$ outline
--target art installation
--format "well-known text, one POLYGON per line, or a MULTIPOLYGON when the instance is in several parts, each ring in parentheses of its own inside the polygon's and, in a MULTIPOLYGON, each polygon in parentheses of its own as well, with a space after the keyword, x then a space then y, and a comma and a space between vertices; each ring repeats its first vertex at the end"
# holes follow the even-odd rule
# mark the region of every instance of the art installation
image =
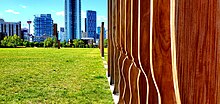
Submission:
POLYGON ((220 46, 220 0, 108 0, 108 76, 110 76, 110 84, 114 86, 114 94, 119 94, 119 104, 199 104, 220 104, 220 46))

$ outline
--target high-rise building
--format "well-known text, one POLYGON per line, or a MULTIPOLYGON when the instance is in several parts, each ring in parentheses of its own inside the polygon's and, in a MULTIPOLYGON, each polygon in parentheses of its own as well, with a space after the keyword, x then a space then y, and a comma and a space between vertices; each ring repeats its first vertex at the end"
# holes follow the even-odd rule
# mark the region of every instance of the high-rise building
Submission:
POLYGON ((96 11, 89 10, 87 11, 86 26, 86 31, 88 35, 89 38, 94 38, 95 41, 96 39, 96 24, 97 26, 96 21, 96 11))
POLYGON ((65 34, 65 33, 64 29, 65 31, 64 27, 60 27, 59 38, 59 40, 64 41, 66 41, 67 37, 65 34))
MULTIPOLYGON (((101 27, 99 27, 101 26, 97 27, 97 39, 101 38, 100 37, 100 33, 101 27)), ((106 39, 106 31, 104 27, 104 39, 106 39)))
POLYGON ((21 34, 24 38, 23 37, 24 41, 30 41, 29 30, 28 28, 21 28, 21 34))
POLYGON ((51 37, 52 37, 53 33, 53 21, 51 17, 51 14, 43 14, 39 15, 40 16, 35 15, 34 24, 34 41, 39 42, 41 42, 45 40, 46 38, 51 37))
POLYGON ((6 22, 2 19, 0 19, 0 33, 3 33, 7 36, 11 36, 15 35, 15 34, 19 36, 23 39, 23 36, 21 36, 21 22, 20 21, 18 22, 6 22))
POLYGON ((81 0, 65 0, 65 33, 67 36, 67 37, 66 41, 75 39, 81 39, 81 0))

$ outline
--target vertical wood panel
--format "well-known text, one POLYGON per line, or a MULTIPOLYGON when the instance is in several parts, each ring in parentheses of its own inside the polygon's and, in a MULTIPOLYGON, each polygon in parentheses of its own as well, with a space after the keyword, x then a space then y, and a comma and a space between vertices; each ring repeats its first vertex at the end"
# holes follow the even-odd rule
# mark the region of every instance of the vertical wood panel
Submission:
POLYGON ((173 77, 172 66, 171 47, 171 35, 170 29, 171 31, 170 20, 170 0, 154 0, 153 3, 153 12, 152 37, 152 59, 153 65, 152 69, 153 69, 156 83, 159 89, 161 99, 161 103, 164 104, 173 104, 177 103, 176 100, 174 88, 173 77))
POLYGON ((125 20, 126 18, 125 22, 126 20, 125 30, 126 34, 125 32, 125 46, 126 58, 124 60, 123 65, 124 63, 123 68, 123 73, 125 81, 125 87, 124 91, 123 98, 124 99, 126 104, 128 104, 130 100, 130 92, 129 77, 129 70, 131 63, 131 58, 130 54, 131 50, 131 40, 130 42, 131 38, 131 6, 130 8, 131 4, 131 0, 125 0, 125 20))
POLYGON ((110 50, 109 48, 110 52, 110 63, 111 61, 110 66, 110 76, 111 74, 110 79, 110 85, 114 84, 114 63, 113 65, 114 59, 113 61, 114 54, 113 39, 113 23, 112 25, 113 17, 113 9, 112 5, 113 1, 111 0, 109 0, 110 4, 109 9, 110 14, 108 15, 110 15, 109 19, 110 17, 109 22, 109 29, 110 37, 109 35, 110 39, 109 37, 110 41, 110 50))
POLYGON ((111 4, 110 6, 110 0, 108 0, 108 11, 107 9, 108 13, 108 61, 107 59, 108 65, 108 70, 107 74, 109 78, 111 74, 110 74, 111 60, 111 52, 110 54, 111 50, 110 52, 111 48, 111 36, 110 23, 111 16, 110 15, 110 8, 111 4))
POLYGON ((122 104, 124 103, 123 94, 124 94, 125 80, 123 72, 123 60, 124 60, 126 56, 125 49, 125 19, 126 21, 125 16, 125 0, 120 0, 121 4, 120 2, 120 15, 121 13, 120 19, 121 17, 120 22, 120 40, 121 48, 119 60, 120 75, 119 86, 119 103, 122 104))
POLYGON ((129 82, 131 87, 131 91, 129 92, 131 92, 130 103, 133 104, 140 104, 140 97, 138 80, 140 76, 141 70, 140 71, 140 66, 138 60, 138 40, 137 42, 138 38, 138 0, 133 0, 131 3, 131 48, 132 46, 131 51, 132 63, 130 67, 130 76, 131 74, 129 82))
POLYGON ((178 5, 177 12, 178 15, 177 20, 177 31, 176 36, 177 44, 176 49, 177 47, 177 64, 179 81, 180 89, 181 102, 184 104, 213 104, 217 103, 217 99, 216 99, 218 86, 216 82, 219 68, 217 68, 218 38, 216 23, 217 23, 216 19, 217 7, 217 0, 176 0, 178 1, 176 5, 178 5))
POLYGON ((142 75, 141 73, 139 84, 140 84, 140 88, 141 103, 145 103, 146 102, 150 104, 156 104, 159 102, 158 99, 158 94, 156 90, 155 84, 154 84, 152 75, 150 67, 150 11, 150 0, 140 0, 139 7, 140 5, 139 16, 139 47, 139 62, 141 69, 143 73, 142 75), (149 82, 146 82, 147 81, 149 82), (146 91, 148 92, 145 92, 146 91))
POLYGON ((120 6, 120 1, 118 0, 116 0, 115 5, 116 10, 115 11, 115 27, 116 25, 115 30, 115 63, 114 61, 115 65, 115 80, 114 89, 113 93, 116 94, 120 91, 118 91, 119 79, 119 73, 118 60, 120 53, 119 54, 120 50, 119 52, 120 48, 119 44, 120 30, 120 8, 119 10, 120 6))

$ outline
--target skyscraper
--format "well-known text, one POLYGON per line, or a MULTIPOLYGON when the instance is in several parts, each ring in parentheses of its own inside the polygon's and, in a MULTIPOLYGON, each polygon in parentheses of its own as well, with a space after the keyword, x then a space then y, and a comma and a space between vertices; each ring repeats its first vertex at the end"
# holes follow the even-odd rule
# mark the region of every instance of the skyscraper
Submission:
POLYGON ((75 39, 81 39, 81 0, 65 0, 65 33, 67 36, 67 37, 66 41, 75 39))
POLYGON ((43 41, 48 37, 52 37, 53 33, 53 21, 51 17, 51 14, 42 14, 39 16, 35 15, 34 24, 34 41, 40 42, 43 41))
POLYGON ((94 41, 96 41, 96 24, 97 26, 96 21, 96 17, 97 19, 96 15, 96 11, 89 10, 87 11, 86 26, 86 31, 88 35, 89 38, 94 38, 94 41))
POLYGON ((12 36, 16 34, 16 35, 21 37, 23 40, 23 36, 21 34, 21 22, 20 21, 18 22, 6 22, 2 19, 0 17, 0 33, 3 33, 7 36, 12 36))

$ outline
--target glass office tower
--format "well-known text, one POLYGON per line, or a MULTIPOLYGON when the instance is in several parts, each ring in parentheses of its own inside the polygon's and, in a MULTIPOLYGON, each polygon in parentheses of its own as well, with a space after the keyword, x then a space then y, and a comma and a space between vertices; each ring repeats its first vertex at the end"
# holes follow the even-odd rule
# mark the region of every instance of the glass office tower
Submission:
POLYGON ((67 37, 66 41, 75 39, 81 39, 81 0, 65 0, 65 33, 67 36, 67 37))
POLYGON ((41 14, 39 15, 35 15, 34 24, 34 41, 36 42, 40 42, 44 41, 47 37, 52 37, 53 33, 53 21, 51 17, 51 14, 41 14))
POLYGON ((97 27, 96 20, 97 17, 96 16, 96 11, 89 10, 87 11, 86 26, 86 31, 88 35, 89 38, 94 38, 94 41, 96 41, 96 25, 97 27))

